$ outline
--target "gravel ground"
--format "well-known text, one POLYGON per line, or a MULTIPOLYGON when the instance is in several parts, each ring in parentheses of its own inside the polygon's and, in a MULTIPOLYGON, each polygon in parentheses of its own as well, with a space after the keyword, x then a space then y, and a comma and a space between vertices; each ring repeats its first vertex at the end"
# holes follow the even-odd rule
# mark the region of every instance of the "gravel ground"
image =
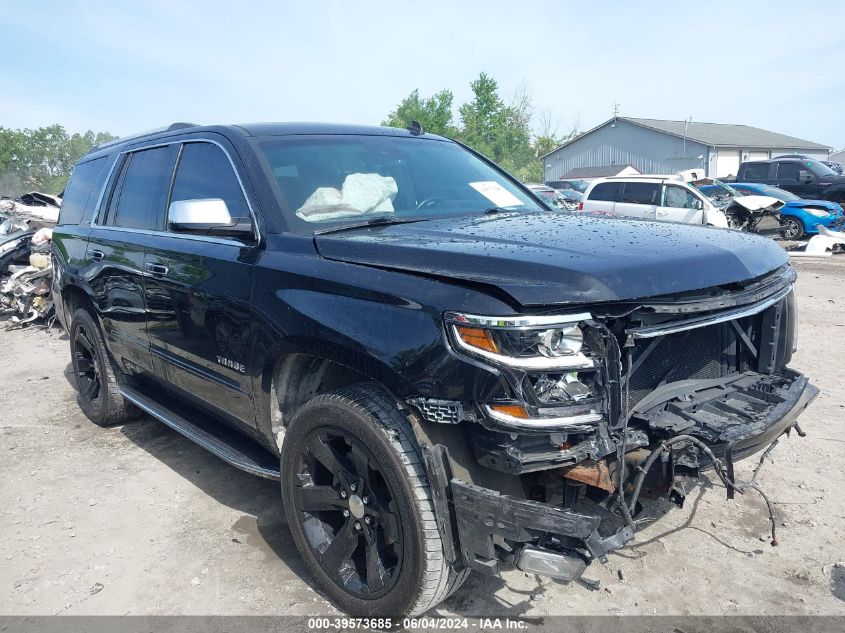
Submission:
MULTIPOLYGON (((0 615, 71 614, 287 614, 296 615, 337 613, 308 581, 283 519, 277 484, 241 473, 150 418, 111 429, 96 428, 79 411, 67 376, 68 344, 64 335, 32 328, 0 333, 0 615)), ((764 504, 753 492, 728 502, 717 480, 692 491, 683 510, 658 503, 648 509, 663 515, 639 533, 636 544, 611 555, 608 565, 592 564, 585 576, 601 582, 598 591, 579 584, 565 585, 509 571, 502 580, 474 576, 435 614, 510 616, 640 614, 683 615, 750 614, 845 614, 845 561, 845 530, 845 496, 835 491, 845 489, 845 435, 842 431, 845 385, 839 373, 844 350, 845 255, 828 260, 799 261, 799 349, 792 366, 810 375, 822 394, 801 419, 808 437, 783 440, 763 472, 762 483, 776 504, 781 546, 770 547, 764 504)), ((738 466, 738 476, 747 475, 753 465, 745 461, 738 466)))

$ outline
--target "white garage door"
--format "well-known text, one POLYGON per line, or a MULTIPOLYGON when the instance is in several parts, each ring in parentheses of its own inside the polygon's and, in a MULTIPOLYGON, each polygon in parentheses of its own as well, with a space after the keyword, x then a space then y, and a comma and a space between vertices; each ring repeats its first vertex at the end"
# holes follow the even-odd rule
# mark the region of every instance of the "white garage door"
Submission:
POLYGON ((740 154, 739 150, 717 150, 716 178, 730 176, 734 176, 738 173, 738 169, 740 164, 740 154))
POLYGON ((748 155, 748 161, 769 160, 769 151, 750 151, 748 155))

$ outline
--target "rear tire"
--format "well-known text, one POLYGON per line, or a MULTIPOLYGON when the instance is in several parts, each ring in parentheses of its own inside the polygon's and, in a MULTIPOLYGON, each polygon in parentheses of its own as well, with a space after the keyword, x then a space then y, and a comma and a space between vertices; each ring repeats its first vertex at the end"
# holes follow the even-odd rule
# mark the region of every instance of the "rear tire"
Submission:
POLYGON ((797 240, 803 238, 805 231, 802 222, 796 218, 792 217, 785 217, 782 222, 781 231, 784 239, 791 240, 797 240))
POLYGON ((390 396, 375 385, 364 384, 313 397, 297 412, 286 431, 281 456, 281 483, 285 514, 297 548, 314 580, 339 608, 356 617, 387 617, 422 614, 439 603, 459 587, 469 571, 454 572, 445 560, 431 495, 419 449, 409 423, 390 396))
POLYGON ((93 316, 85 308, 80 308, 74 313, 69 330, 71 354, 78 404, 89 420, 100 426, 108 426, 128 421, 139 415, 140 411, 120 394, 117 378, 118 370, 114 365, 106 347, 100 328, 93 316))

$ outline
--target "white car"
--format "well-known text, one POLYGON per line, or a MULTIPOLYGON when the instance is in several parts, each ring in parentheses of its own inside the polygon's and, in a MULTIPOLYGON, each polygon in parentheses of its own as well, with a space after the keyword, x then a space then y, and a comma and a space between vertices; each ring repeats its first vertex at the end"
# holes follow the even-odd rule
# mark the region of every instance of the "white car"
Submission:
POLYGON ((708 225, 724 228, 730 228, 726 214, 712 203, 706 196, 684 182, 680 176, 642 176, 609 177, 594 180, 587 189, 578 210, 597 212, 608 212, 623 216, 646 219, 708 225))

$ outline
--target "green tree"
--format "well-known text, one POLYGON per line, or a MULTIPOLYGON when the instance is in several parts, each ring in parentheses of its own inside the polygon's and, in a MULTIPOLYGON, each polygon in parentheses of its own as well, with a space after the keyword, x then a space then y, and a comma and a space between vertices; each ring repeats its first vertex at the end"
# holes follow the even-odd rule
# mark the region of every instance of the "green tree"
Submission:
POLYGON ((425 131, 444 136, 453 137, 456 133, 453 117, 452 107, 454 98, 452 92, 448 90, 443 90, 426 99, 420 97, 419 90, 415 89, 411 94, 402 101, 393 112, 389 113, 382 125, 404 128, 408 126, 411 121, 418 121, 425 131))
POLYGON ((412 91, 383 122, 384 126, 405 127, 413 120, 419 121, 425 130, 457 139, 490 158, 524 182, 542 182, 543 168, 539 157, 563 143, 577 132, 577 124, 569 135, 559 135, 546 112, 540 118, 541 130, 535 134, 532 127, 534 122, 533 102, 529 89, 523 84, 518 87, 507 103, 501 98, 497 81, 483 72, 470 85, 473 95, 472 99, 458 108, 459 121, 456 125, 453 118, 453 93, 445 89, 426 99, 421 98, 418 90, 412 91))
POLYGON ((57 194, 62 191, 75 163, 95 145, 116 138, 109 133, 88 131, 82 134, 69 134, 61 125, 55 124, 50 126, 34 129, 24 129, 16 130, 0 127, 0 194, 11 196, 19 195, 27 191, 36 190, 57 194))

